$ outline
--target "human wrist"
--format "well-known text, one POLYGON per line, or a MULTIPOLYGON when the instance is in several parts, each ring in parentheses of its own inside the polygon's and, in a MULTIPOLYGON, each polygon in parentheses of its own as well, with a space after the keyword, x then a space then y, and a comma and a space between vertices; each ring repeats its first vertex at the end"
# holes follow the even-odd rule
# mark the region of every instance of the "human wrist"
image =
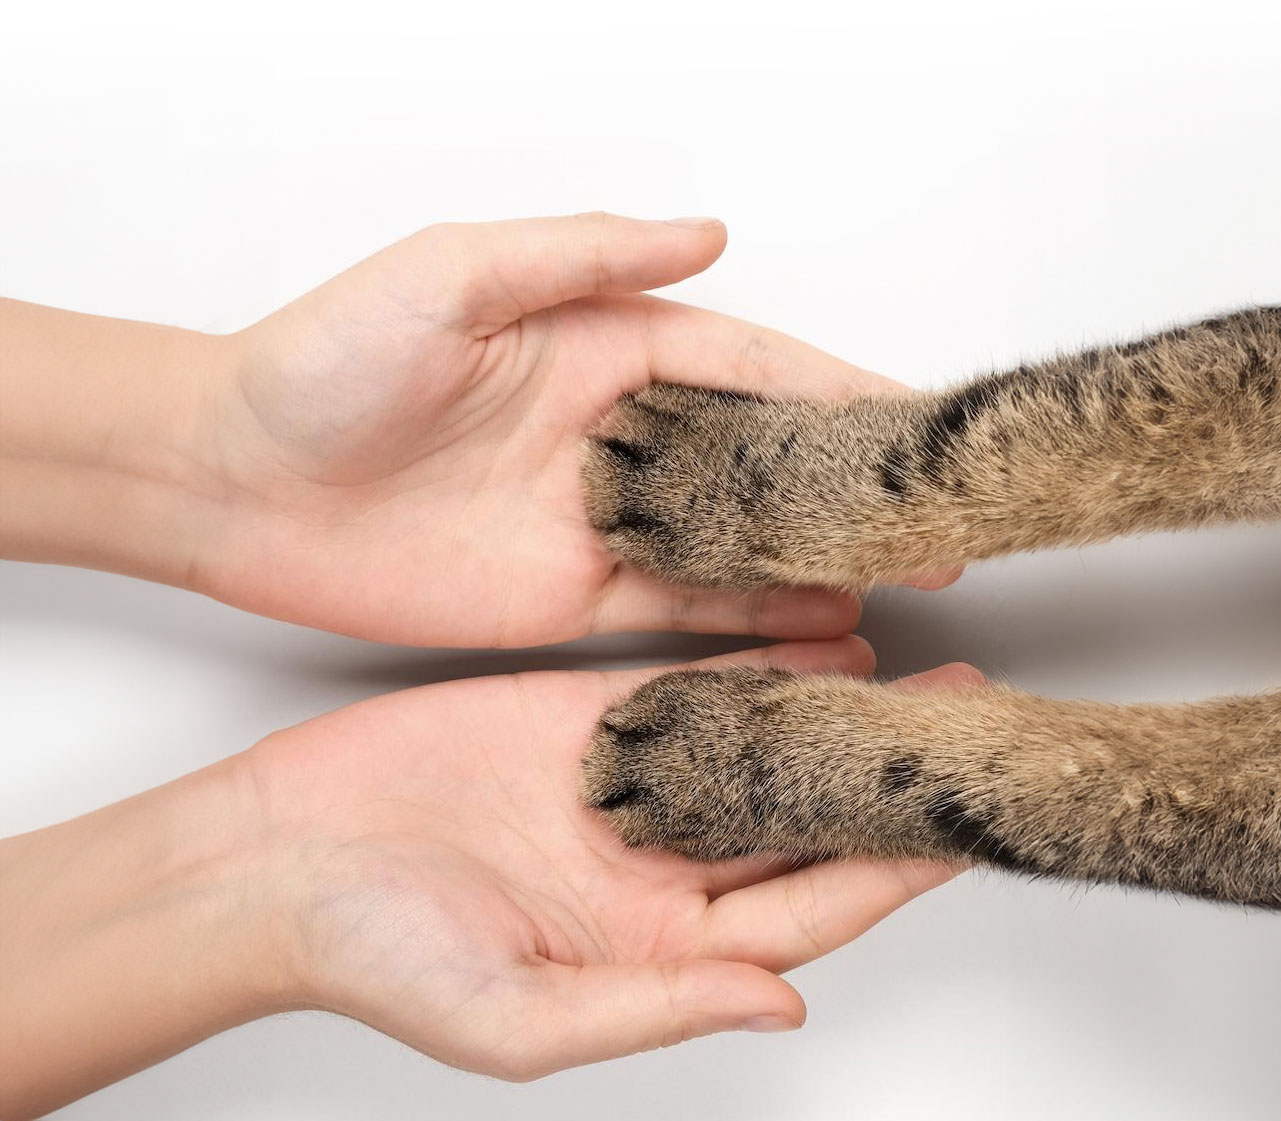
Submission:
POLYGON ((224 505, 217 470, 216 401, 235 364, 235 338, 90 316, 0 299, 0 334, 5 362, 0 379, 0 457, 0 549, 7 558, 94 567, 184 585, 216 529, 224 505))
POLYGON ((302 1003, 289 932, 292 910, 286 905, 274 853, 253 813, 254 798, 230 761, 68 822, 0 842, 0 911, 11 917, 0 928, 0 975, 6 979, 0 1013, 0 1048, 7 1074, 0 1082, 0 1116, 33 1117, 173 1054, 221 1030, 302 1003))

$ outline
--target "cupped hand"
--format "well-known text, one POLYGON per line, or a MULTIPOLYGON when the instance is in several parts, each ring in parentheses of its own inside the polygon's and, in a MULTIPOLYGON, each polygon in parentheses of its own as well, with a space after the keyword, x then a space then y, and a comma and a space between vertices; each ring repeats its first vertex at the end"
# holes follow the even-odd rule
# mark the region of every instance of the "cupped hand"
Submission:
MULTIPOLYGON (((849 941, 915 895, 949 878, 955 868, 851 861, 797 868, 761 859, 710 865, 655 851, 628 850, 577 798, 579 763, 600 713, 654 671, 537 673, 428 686, 360 703, 273 736, 238 758, 259 803, 257 815, 278 861, 272 882, 287 886, 295 903, 284 909, 300 977, 296 1001, 353 1016, 449 1064, 515 1080, 532 1076, 728 1029, 779 1030, 800 1026, 806 1012, 799 994, 777 975, 849 941)), ((867 672, 872 659, 865 642, 850 638, 756 650, 724 660, 825 672, 867 672)), ((963 684, 977 675, 967 667, 946 667, 925 677, 935 685, 963 684)))
POLYGON ((579 455, 584 436, 619 395, 664 380, 776 394, 848 395, 902 388, 783 336, 724 316, 634 293, 680 280, 709 266, 725 247, 725 228, 714 220, 640 221, 598 214, 564 218, 431 227, 377 254, 227 341, 229 376, 211 383, 209 440, 223 509, 189 575, 191 586, 258 613, 381 641, 439 645, 518 646, 560 641, 595 632, 664 629, 822 639, 848 633, 857 622, 858 602, 833 592, 796 589, 745 595, 667 585, 610 556, 587 523, 580 490, 579 455))

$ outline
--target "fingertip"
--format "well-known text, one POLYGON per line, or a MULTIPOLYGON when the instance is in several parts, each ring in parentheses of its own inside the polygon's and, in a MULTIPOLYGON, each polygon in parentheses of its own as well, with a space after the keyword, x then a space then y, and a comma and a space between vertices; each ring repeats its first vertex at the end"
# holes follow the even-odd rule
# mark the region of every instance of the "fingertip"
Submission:
POLYGON ((963 872, 968 870, 973 866, 967 862, 912 861, 901 865, 903 879, 905 887, 914 898, 948 882, 963 872))
POLYGON ((682 1037, 691 1038, 729 1030, 772 1031, 792 1030, 804 1024, 807 1013, 805 1003, 795 988, 772 971, 750 962, 712 958, 688 960, 677 966, 668 989, 668 996, 683 1021, 682 1037))
POLYGON ((794 987, 770 971, 756 966, 747 966, 768 978, 771 991, 769 1004, 763 1004, 760 1010, 748 1016, 737 1026, 737 1030, 758 1033, 774 1033, 799 1030, 807 1020, 808 1010, 803 999, 794 987))
POLYGON ((664 220, 664 225, 675 227, 683 232, 701 239, 710 246, 714 246, 714 259, 723 252, 728 238, 728 232, 724 223, 715 217, 705 216, 681 217, 664 220))
POLYGON ((448 293, 452 317, 478 337, 491 334, 526 314, 570 300, 593 295, 641 292, 673 284, 709 267, 724 249, 725 227, 716 219, 694 219, 691 225, 677 220, 645 220, 595 210, 568 216, 431 227, 442 256, 457 261, 453 271, 467 278, 448 293))
POLYGON ((892 683, 892 687, 905 689, 954 688, 964 688, 980 686, 987 684, 987 680, 984 674, 974 666, 963 662, 953 662, 923 672, 899 679, 892 683))
POLYGON ((877 657, 874 649, 866 639, 858 635, 849 635, 851 650, 850 657, 851 673, 858 676, 869 676, 875 672, 877 664, 877 657))
POLYGON ((726 226, 718 218, 699 216, 667 219, 655 225, 674 228, 680 232, 682 243, 693 243, 685 246, 685 251, 693 251, 696 255, 692 271, 697 272, 707 268, 721 256, 727 244, 728 234, 726 226))
POLYGON ((909 574, 899 581, 900 585, 927 591, 941 590, 954 584, 963 574, 965 570, 964 566, 956 565, 909 574))
POLYGON ((939 667, 934 671, 937 675, 937 680, 953 685, 962 686, 980 686, 988 683, 986 676, 981 670, 971 664, 963 662, 952 662, 939 667))

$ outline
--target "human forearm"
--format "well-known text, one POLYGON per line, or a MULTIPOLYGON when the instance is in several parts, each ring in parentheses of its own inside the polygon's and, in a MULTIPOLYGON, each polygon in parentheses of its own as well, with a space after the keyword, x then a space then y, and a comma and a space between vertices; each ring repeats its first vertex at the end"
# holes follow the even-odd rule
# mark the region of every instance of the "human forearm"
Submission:
POLYGON ((235 759, 66 823, 0 841, 0 1113, 6 1121, 36 1116, 136 1071, 231 1026, 292 1005, 295 989, 287 926, 273 926, 283 911, 266 896, 281 892, 282 880, 251 820, 252 790, 243 787, 235 759))
POLYGON ((84 565, 185 585, 217 526, 220 501, 210 431, 217 385, 229 365, 235 340, 153 325, 90 316, 0 299, 0 553, 7 558, 84 565))

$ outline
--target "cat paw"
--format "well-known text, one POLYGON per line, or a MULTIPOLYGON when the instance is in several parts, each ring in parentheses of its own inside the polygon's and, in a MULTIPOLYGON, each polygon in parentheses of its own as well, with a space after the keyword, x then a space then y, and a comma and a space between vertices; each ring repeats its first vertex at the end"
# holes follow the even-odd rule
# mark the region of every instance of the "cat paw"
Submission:
POLYGON ((791 462, 805 451, 806 407, 796 402, 772 402, 741 394, 667 386, 653 386, 620 400, 593 436, 585 452, 583 470, 590 521, 616 553, 641 568, 680 583, 744 588, 789 582, 782 560, 789 540, 789 480, 791 462))
POLYGON ((771 748, 770 715, 784 706, 794 674, 731 669, 720 671, 679 671, 657 676, 603 715, 594 733, 592 747, 583 764, 581 791, 584 804, 605 816, 612 828, 630 847, 663 848, 708 861, 768 850, 780 803, 771 748))

